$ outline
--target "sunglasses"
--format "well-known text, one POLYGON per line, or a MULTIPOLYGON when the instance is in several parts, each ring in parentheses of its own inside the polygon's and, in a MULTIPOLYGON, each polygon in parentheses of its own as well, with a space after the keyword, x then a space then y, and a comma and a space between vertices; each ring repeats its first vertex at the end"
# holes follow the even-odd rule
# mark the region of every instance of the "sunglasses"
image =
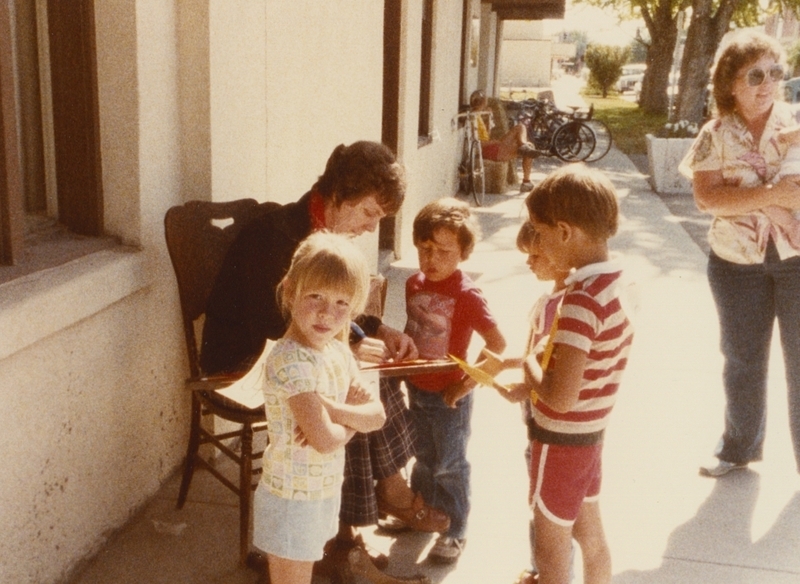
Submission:
POLYGON ((770 80, 774 82, 778 82, 782 80, 784 76, 784 70, 781 65, 775 64, 767 70, 759 68, 752 68, 742 77, 746 78, 748 86, 755 87, 761 85, 769 77, 770 80))

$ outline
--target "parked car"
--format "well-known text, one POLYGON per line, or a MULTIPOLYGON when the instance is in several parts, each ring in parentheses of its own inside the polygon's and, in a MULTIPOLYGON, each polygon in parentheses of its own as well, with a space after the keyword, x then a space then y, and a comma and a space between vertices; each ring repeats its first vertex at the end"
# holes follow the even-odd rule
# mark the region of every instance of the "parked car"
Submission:
POLYGON ((795 77, 785 81, 783 86, 784 98, 788 103, 796 103, 800 102, 800 77, 795 77))
POLYGON ((794 77, 796 78, 791 78, 785 81, 783 87, 783 93, 785 101, 789 103, 794 114, 796 122, 800 123, 800 77, 794 77))
POLYGON ((637 84, 640 89, 646 68, 646 64, 640 63, 626 64, 622 68, 622 74, 617 83, 617 90, 621 93, 627 91, 635 91, 637 84))

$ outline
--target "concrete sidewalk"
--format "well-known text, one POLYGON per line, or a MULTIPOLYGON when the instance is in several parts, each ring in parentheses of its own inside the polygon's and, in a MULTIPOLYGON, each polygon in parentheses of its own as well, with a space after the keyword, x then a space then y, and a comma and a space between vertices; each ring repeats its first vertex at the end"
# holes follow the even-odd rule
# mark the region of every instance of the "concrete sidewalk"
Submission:
MULTIPOLYGON (((614 148, 597 166, 606 171, 620 193, 622 225, 612 244, 637 292, 636 340, 605 445, 602 510, 612 553, 614 584, 698 584, 793 583, 800 581, 800 484, 790 447, 780 343, 773 343, 769 405, 770 417, 764 461, 716 481, 698 476, 698 465, 707 462, 723 426, 723 401, 716 315, 705 277, 706 256, 628 158, 614 148)), ((448 567, 430 565, 424 560, 433 537, 411 532, 394 538, 369 529, 364 535, 371 545, 390 556, 389 573, 410 575, 419 572, 445 584, 510 584, 527 564, 527 477, 523 459, 525 433, 518 408, 504 401, 492 390, 478 387, 469 455, 472 466, 473 506, 466 550, 458 564, 448 567)), ((186 508, 175 511, 179 476, 167 483, 152 503, 106 546, 72 584, 210 583, 256 583, 256 575, 237 565, 237 510, 235 497, 201 471, 196 476, 186 508)), ((513 243, 524 216, 524 195, 487 195, 487 205, 477 210, 484 236, 463 268, 474 276, 483 289, 509 343, 509 353, 520 352, 527 333, 526 315, 534 300, 549 288, 533 278, 513 243)), ((404 325, 403 283, 416 267, 413 249, 387 270, 390 288, 385 321, 400 328, 404 325)), ((560 162, 541 158, 535 162, 535 182, 560 162)), ((575 583, 583 582, 578 568, 575 583)))

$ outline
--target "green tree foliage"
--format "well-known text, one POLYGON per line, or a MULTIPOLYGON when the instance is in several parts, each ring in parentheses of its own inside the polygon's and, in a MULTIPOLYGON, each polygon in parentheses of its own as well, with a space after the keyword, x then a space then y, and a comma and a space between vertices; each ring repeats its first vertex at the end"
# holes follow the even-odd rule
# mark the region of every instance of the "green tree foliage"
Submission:
POLYGON ((769 13, 793 12, 800 15, 800 0, 572 0, 577 3, 583 3, 614 11, 621 19, 641 18, 645 22, 649 35, 647 58, 647 67, 640 97, 640 106, 653 113, 667 111, 667 90, 675 45, 678 38, 677 27, 680 13, 685 11, 688 23, 687 37, 684 52, 684 61, 680 66, 680 87, 675 116, 693 121, 701 121, 703 114, 710 67, 722 37, 731 28, 762 24, 769 13))
POLYGON ((790 78, 800 75, 800 41, 797 41, 788 49, 787 54, 789 73, 790 78))
POLYGON ((588 45, 585 55, 585 62, 590 71, 589 85, 597 88, 603 97, 607 97, 609 91, 621 76, 622 66, 628 62, 630 54, 630 47, 623 47, 603 45, 588 45))
POLYGON ((793 12, 796 16, 800 7, 800 0, 692 0, 692 9, 681 66, 679 92, 674 119, 700 123, 707 114, 705 107, 712 64, 720 43, 727 32, 736 27, 752 26, 763 23, 768 14, 793 12))
POLYGON ((643 38, 637 34, 637 38, 633 39, 628 46, 630 50, 630 62, 635 63, 645 63, 647 58, 647 51, 650 44, 649 38, 643 38))

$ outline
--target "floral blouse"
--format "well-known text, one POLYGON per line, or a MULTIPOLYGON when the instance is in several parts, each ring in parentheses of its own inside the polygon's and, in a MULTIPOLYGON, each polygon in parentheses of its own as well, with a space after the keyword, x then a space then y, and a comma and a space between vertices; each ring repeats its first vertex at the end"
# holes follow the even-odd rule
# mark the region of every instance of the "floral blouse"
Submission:
MULTIPOLYGON (((725 184, 734 186, 753 187, 773 182, 778 172, 789 145, 777 139, 780 131, 796 125, 795 117, 787 103, 775 102, 759 145, 754 144, 753 138, 739 114, 728 115, 710 121, 704 125, 694 143, 679 166, 679 171, 690 179, 695 171, 722 171, 725 184)), ((782 259, 799 255, 796 245, 790 232, 794 225, 785 230, 778 217, 789 216, 788 222, 794 221, 793 216, 784 209, 777 207, 769 207, 746 215, 714 217, 708 235, 710 245, 715 254, 728 261, 741 264, 755 264, 763 262, 768 241, 772 238, 782 259)))
POLYGON ((333 497, 340 491, 343 478, 345 449, 340 448, 333 452, 324 454, 309 446, 301 446, 293 438, 296 421, 288 402, 288 398, 306 392, 315 392, 339 402, 344 402, 351 383, 358 375, 357 365, 349 348, 337 340, 330 341, 321 351, 303 346, 294 340, 283 338, 278 341, 265 362, 265 384, 263 388, 268 426, 269 444, 263 456, 261 481, 275 496, 297 500, 318 500, 333 497))

